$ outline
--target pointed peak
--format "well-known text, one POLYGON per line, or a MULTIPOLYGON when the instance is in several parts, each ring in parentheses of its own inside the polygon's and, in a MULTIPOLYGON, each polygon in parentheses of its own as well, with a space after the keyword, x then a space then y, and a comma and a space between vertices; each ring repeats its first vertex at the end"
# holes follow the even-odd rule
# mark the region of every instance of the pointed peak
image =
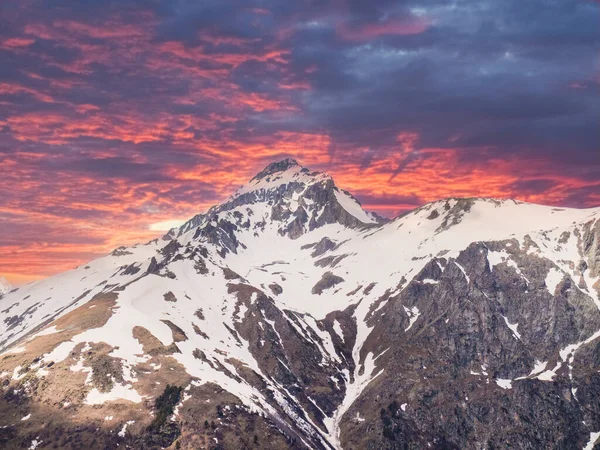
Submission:
POLYGON ((267 166, 252 179, 255 180, 259 180, 271 175, 289 170, 291 168, 296 168, 303 169, 299 163, 295 159, 287 158, 280 161, 273 162, 267 166))
POLYGON ((328 174, 321 172, 311 172, 309 169, 302 166, 294 159, 288 158, 270 164, 247 183, 241 187, 233 194, 231 198, 236 198, 241 195, 256 191, 278 189, 281 185, 297 184, 310 185, 324 181, 331 180, 331 178, 328 174))
POLYGON ((326 224, 338 223, 351 228, 381 224, 388 220, 367 212, 362 207, 359 201, 348 192, 338 188, 331 176, 324 172, 312 171, 302 166, 295 159, 287 158, 270 164, 247 183, 239 188, 222 204, 213 206, 206 214, 197 215, 173 233, 169 233, 166 238, 185 233, 197 227, 210 222, 221 213, 236 210, 237 215, 234 220, 238 221, 247 214, 259 217, 257 224, 261 230, 265 225, 265 217, 273 223, 277 223, 279 235, 289 234, 293 238, 326 224), (271 211, 265 216, 265 211, 271 211))

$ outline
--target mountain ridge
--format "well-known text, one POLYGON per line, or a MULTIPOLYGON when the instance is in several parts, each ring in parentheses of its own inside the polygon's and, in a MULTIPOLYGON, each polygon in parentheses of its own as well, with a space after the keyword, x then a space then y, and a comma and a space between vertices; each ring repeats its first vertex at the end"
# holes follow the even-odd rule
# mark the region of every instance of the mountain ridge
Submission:
MULTIPOLYGON (((239 188, 229 197, 221 203, 213 206, 205 213, 198 214, 189 220, 181 226, 170 231, 167 236, 173 233, 177 233, 181 234, 191 228, 198 223, 198 218, 202 217, 207 214, 228 204, 239 196, 259 190, 264 189, 266 186, 256 186, 257 183, 270 176, 278 174, 281 176, 290 169, 297 169, 297 173, 307 175, 307 178, 314 177, 313 182, 326 181, 331 180, 335 188, 347 195, 362 208, 360 201, 347 191, 337 187, 330 176, 323 172, 315 172, 302 166, 297 160, 290 158, 286 158, 269 164, 246 184, 239 188)), ((385 218, 372 212, 367 212, 367 214, 375 218, 377 223, 382 223, 395 220, 422 208, 425 208, 432 204, 443 203, 450 201, 461 201, 476 202, 480 201, 501 204, 504 202, 510 202, 527 205, 547 206, 549 208, 555 208, 561 210, 579 210, 600 211, 600 206, 585 208, 577 208, 543 205, 510 198, 504 199, 488 197, 449 197, 436 200, 417 207, 391 218, 385 218)), ((271 188, 287 183, 291 181, 291 177, 277 184, 272 183, 271 188)), ((276 178, 276 181, 282 178, 276 178)))

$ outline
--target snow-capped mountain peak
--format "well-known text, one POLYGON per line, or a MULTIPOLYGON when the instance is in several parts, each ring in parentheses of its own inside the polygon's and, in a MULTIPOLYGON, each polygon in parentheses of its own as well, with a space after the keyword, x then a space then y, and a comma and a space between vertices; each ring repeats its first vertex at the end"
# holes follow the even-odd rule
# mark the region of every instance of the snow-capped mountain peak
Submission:
POLYGON ((261 171, 246 184, 238 189, 231 197, 233 199, 245 194, 252 192, 264 190, 266 191, 289 185, 295 187, 303 185, 310 185, 332 179, 328 174, 320 172, 311 172, 309 169, 302 166, 294 159, 285 159, 270 164, 261 171))
POLYGON ((296 167, 301 167, 297 160, 290 158, 286 158, 279 161, 275 161, 267 165, 262 171, 257 174, 254 178, 259 179, 269 175, 273 173, 286 171, 291 168, 296 167))
POLYGON ((239 189, 222 204, 214 206, 207 212, 196 216, 179 228, 178 235, 182 235, 200 227, 224 221, 223 225, 232 224, 239 226, 249 227, 258 232, 263 232, 265 220, 278 224, 277 231, 295 238, 309 231, 327 224, 338 223, 351 228, 363 227, 380 223, 385 220, 376 215, 365 211, 357 200, 349 193, 338 188, 331 176, 322 172, 314 172, 302 166, 294 159, 285 159, 269 165, 239 189))
POLYGON ((299 164, 297 160, 288 158, 282 160, 271 163, 267 166, 250 180, 250 182, 257 180, 261 180, 274 175, 283 174, 287 172, 292 173, 304 170, 305 172, 309 172, 309 170, 304 168, 299 164))

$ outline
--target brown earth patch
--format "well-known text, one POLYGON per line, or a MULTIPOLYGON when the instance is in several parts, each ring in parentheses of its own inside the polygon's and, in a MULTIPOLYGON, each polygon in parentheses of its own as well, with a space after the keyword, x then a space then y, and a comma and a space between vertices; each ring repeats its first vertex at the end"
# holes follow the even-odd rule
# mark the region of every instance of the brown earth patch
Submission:
POLYGON ((171 330, 174 342, 179 342, 186 341, 189 339, 188 338, 184 331, 179 327, 169 320, 163 319, 162 318, 161 322, 165 323, 171 330))
POLYGON ((209 336, 205 333, 194 323, 192 324, 193 328, 196 334, 204 338, 205 339, 209 339, 209 336))
POLYGON ((52 322, 45 327, 29 334, 29 339, 35 333, 54 325, 58 331, 54 333, 35 337, 29 341, 27 336, 13 344, 11 348, 24 347, 26 351, 19 353, 10 353, 0 356, 0 371, 12 371, 18 365, 25 366, 30 362, 50 352, 60 344, 89 329, 99 328, 105 325, 113 313, 113 309, 116 303, 117 294, 111 293, 96 295, 92 300, 52 322))
POLYGON ((180 352, 175 343, 174 343, 166 347, 160 340, 150 333, 146 328, 139 326, 135 326, 132 331, 133 337, 139 341, 143 348, 145 354, 152 356, 163 355, 169 355, 180 352))

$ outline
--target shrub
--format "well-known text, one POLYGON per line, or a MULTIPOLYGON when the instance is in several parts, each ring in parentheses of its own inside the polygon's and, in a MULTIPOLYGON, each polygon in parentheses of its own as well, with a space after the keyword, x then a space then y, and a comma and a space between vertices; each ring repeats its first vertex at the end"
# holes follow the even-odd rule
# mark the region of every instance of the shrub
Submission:
POLYGON ((150 426, 150 428, 160 428, 174 412, 174 408, 179 402, 183 388, 178 386, 167 384, 163 392, 155 401, 156 416, 150 426))

